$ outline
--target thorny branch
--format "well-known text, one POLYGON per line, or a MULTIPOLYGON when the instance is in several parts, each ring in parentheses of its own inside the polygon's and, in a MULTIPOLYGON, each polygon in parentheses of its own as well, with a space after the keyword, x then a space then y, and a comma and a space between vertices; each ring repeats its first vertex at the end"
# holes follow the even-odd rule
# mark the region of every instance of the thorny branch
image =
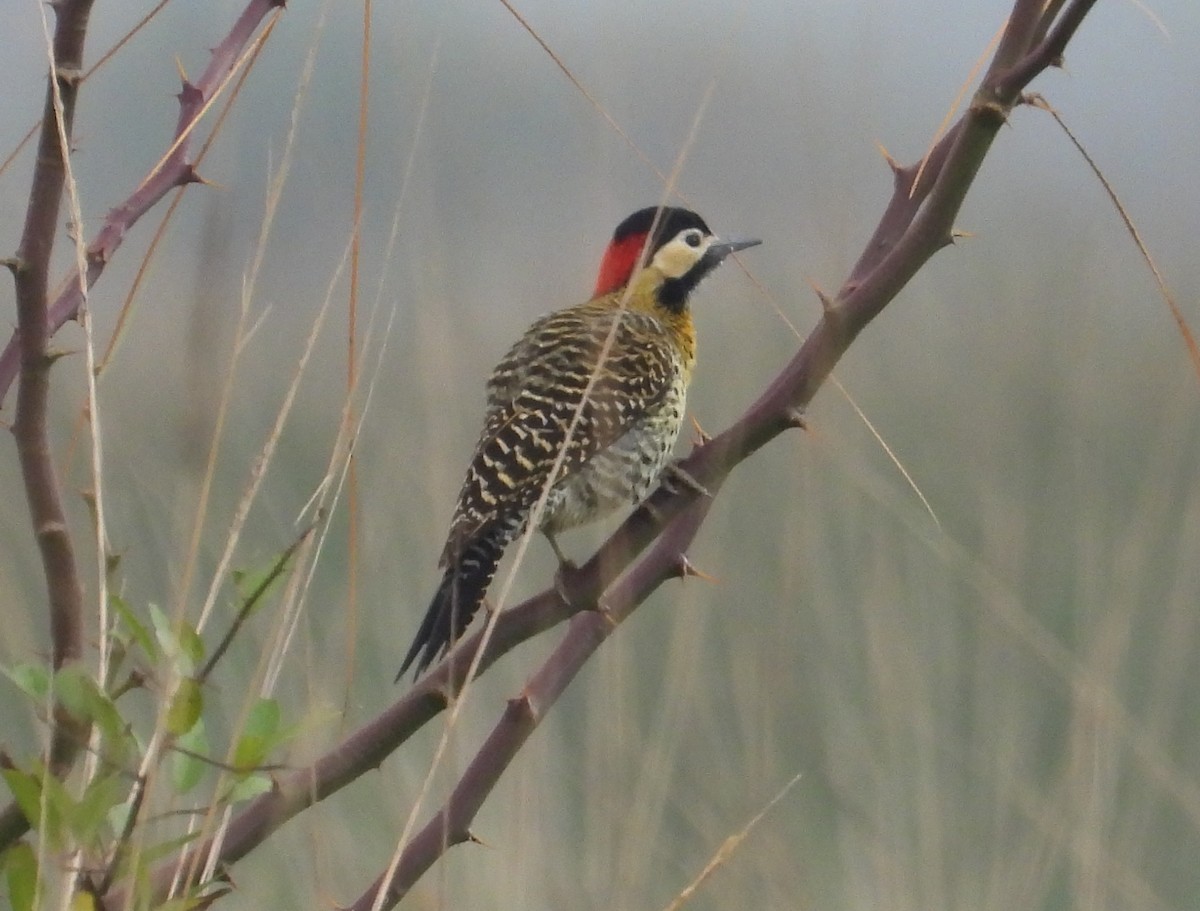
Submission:
MULTIPOLYGON (((54 361, 48 346, 51 333, 47 317, 47 293, 50 262, 67 175, 66 161, 71 140, 84 45, 91 0, 76 0, 56 6, 56 24, 51 44, 52 59, 24 229, 12 264, 21 344, 14 350, 14 372, 19 371, 19 384, 13 432, 34 533, 45 577, 51 641, 51 664, 56 670, 80 658, 83 650, 83 592, 50 445, 47 418, 50 367, 54 361)), ((70 766, 88 729, 57 705, 53 708, 48 768, 51 774, 63 774, 70 766)), ((0 821, 20 827, 25 818, 18 813, 6 813, 0 821)))
MULTIPOLYGON (((179 113, 172 141, 164 157, 126 200, 109 212, 103 226, 86 250, 87 267, 86 286, 90 288, 100 276, 127 233, 145 213, 174 188, 201 181, 189 159, 190 141, 197 124, 219 90, 233 72, 264 18, 273 10, 282 8, 285 0, 250 0, 227 35, 213 50, 207 68, 194 84, 185 78, 179 96, 179 113)), ((75 316, 83 302, 78 273, 73 271, 63 283, 48 312, 48 329, 50 336, 75 316)), ((21 334, 19 328, 0 355, 0 404, 8 391, 17 371, 21 334)))
MULTIPOLYGON (((856 337, 936 252, 951 241, 954 220, 996 133, 1030 81, 1057 61, 1096 0, 1016 0, 998 50, 967 111, 919 164, 896 168, 893 195, 862 255, 798 353, 734 425, 694 451, 680 466, 714 497, 732 470, 772 439, 803 423, 803 410, 856 337)), ((559 646, 510 704, 440 810, 406 847, 392 880, 372 883, 352 907, 370 908, 383 888, 385 907, 393 905, 449 846, 471 840, 470 824, 481 804, 526 739, 599 644, 663 581, 687 572, 684 553, 702 524, 712 501, 689 488, 656 490, 647 507, 636 510, 590 560, 566 579, 567 600, 551 589, 499 615, 480 663, 480 673, 515 645, 575 614, 559 646), (657 542, 635 568, 609 588, 657 537, 657 542)), ((237 861, 289 819, 374 767, 448 704, 481 644, 483 633, 475 633, 391 707, 310 766, 280 778, 274 791, 257 799, 232 819, 223 839, 197 845, 153 872, 151 891, 165 897, 175 871, 215 852, 220 870, 237 861)), ((124 895, 109 895, 118 907, 124 895)))
MULTIPOLYGON (((693 452, 680 466, 714 497, 731 470, 780 433, 797 425, 806 406, 854 339, 936 252, 951 242, 955 218, 995 137, 1029 81, 1057 61, 1095 0, 1076 0, 1058 17, 1059 6, 1035 0, 1017 0, 996 54, 966 114, 940 142, 923 168, 900 169, 889 210, 894 222, 872 238, 875 248, 869 248, 790 364, 732 427, 693 452), (913 186, 920 172, 923 185, 913 186)), ((603 608, 574 617, 558 647, 509 706, 433 819, 404 849, 390 881, 376 880, 351 908, 392 907, 449 846, 471 840, 470 825, 480 806, 533 729, 602 641, 665 580, 679 574, 683 556, 702 523, 711 501, 689 488, 669 492, 665 504, 653 504, 653 515, 672 514, 656 544, 641 562, 603 597, 603 608)), ((594 609, 602 604, 596 598, 582 603, 594 609)))

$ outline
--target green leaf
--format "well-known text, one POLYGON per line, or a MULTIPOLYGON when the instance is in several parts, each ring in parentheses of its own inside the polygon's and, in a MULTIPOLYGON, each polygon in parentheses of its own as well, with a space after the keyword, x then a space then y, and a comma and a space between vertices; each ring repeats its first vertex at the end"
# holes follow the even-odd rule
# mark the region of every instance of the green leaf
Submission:
POLYGON ((156 638, 162 649, 163 653, 181 676, 191 676, 203 655, 203 644, 195 630, 185 623, 178 625, 172 623, 157 605, 150 604, 149 609, 156 638))
POLYGON ((162 610, 157 604, 149 603, 148 608, 156 642, 160 648, 168 657, 172 657, 177 653, 178 649, 173 625, 162 610))
POLYGON ((99 837, 103 835, 111 810, 122 803, 127 791, 116 778, 110 775, 93 780, 72 810, 71 828, 74 835, 81 843, 94 847, 98 844, 99 837))
POLYGON ((253 598, 255 599, 250 611, 251 616, 266 601, 266 597, 285 574, 280 571, 279 558, 274 558, 269 566, 261 569, 245 570, 236 569, 230 572, 242 606, 253 598))
MULTIPOLYGON (((179 849, 198 839, 204 832, 202 828, 189 833, 155 844, 148 845, 140 851, 140 857, 142 864, 148 866, 161 859, 178 853, 179 849)), ((163 906, 155 905, 155 911, 162 911, 163 906)), ((125 872, 126 868, 122 866, 121 871, 125 872)))
POLYGON ((244 729, 245 733, 252 734, 268 739, 274 738, 279 730, 282 713, 280 705, 276 699, 263 697, 257 700, 249 713, 244 729))
POLYGON ((178 738, 177 745, 188 752, 175 751, 172 758, 171 777, 174 788, 180 794, 186 793, 197 785, 209 767, 202 759, 210 755, 210 748, 203 719, 199 719, 195 725, 185 734, 178 738))
POLYGON ((107 693, 103 691, 89 672, 79 665, 71 665, 62 669, 53 676, 54 696, 72 717, 78 721, 96 725, 102 736, 101 753, 109 761, 120 764, 128 757, 132 746, 129 726, 117 707, 107 693))
POLYGON ((15 768, 2 768, 0 772, 22 812, 35 829, 39 828, 41 813, 41 791, 40 778, 15 768))
POLYGON ((124 832, 132 806, 128 798, 132 795, 126 794, 126 800, 111 807, 108 811, 107 818, 107 822, 111 830, 115 833, 120 833, 124 832))
POLYGON ((55 676, 55 695, 73 716, 83 721, 94 723, 103 735, 110 758, 119 761, 119 757, 113 756, 111 751, 118 750, 123 756, 127 745, 128 725, 109 695, 101 689, 94 678, 80 666, 74 665, 61 669, 55 676))
POLYGON ((190 677, 183 677, 180 681, 172 697, 167 715, 166 724, 169 733, 178 737, 190 731, 199 720, 203 709, 203 693, 199 682, 190 677))
POLYGON ((46 813, 43 817, 43 829, 53 845, 59 848, 63 843, 64 823, 72 818, 76 802, 64 784, 53 775, 43 775, 40 779, 42 790, 42 800, 46 813))
POLYGON ((50 674, 45 664, 22 664, 12 668, 0 667, 1 671, 19 688, 34 699, 40 702, 45 701, 48 695, 50 674))
POLYGON ((273 780, 266 773, 253 773, 242 778, 234 783, 227 793, 225 798, 226 802, 233 804, 247 801, 272 790, 274 786, 273 780))
POLYGON ((134 642, 139 646, 148 659, 156 664, 161 656, 161 650, 154 636, 144 623, 137 617, 128 603, 121 596, 111 595, 110 601, 119 621, 118 628, 129 635, 134 642))
POLYGON ((37 890, 38 868, 38 860, 33 848, 26 842, 21 841, 14 844, 0 855, 0 867, 4 868, 11 908, 15 911, 32 911, 37 890))
POLYGON ((185 657, 190 661, 192 669, 201 665, 204 659, 205 651, 203 640, 191 625, 184 623, 179 634, 179 641, 185 657))
POLYGON ((72 663, 61 668, 54 673, 52 681, 53 696, 57 701, 73 718, 81 721, 90 720, 89 711, 88 684, 90 680, 87 670, 78 664, 72 663))
POLYGON ((27 842, 17 842, 0 855, 0 864, 4 868, 10 905, 13 911, 33 911, 35 897, 37 892, 38 862, 33 848, 27 842))
POLYGON ((233 763, 239 770, 250 771, 262 765, 268 754, 280 741, 280 730, 281 710, 277 700, 262 698, 252 707, 242 734, 235 747, 233 763))

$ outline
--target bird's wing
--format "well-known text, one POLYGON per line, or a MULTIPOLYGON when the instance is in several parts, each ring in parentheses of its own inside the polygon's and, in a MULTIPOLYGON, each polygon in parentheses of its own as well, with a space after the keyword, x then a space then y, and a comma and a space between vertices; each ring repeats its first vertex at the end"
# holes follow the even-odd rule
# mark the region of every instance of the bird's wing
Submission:
POLYGON ((660 323, 645 314, 590 305, 550 314, 538 321, 501 361, 488 384, 488 408, 484 427, 465 478, 442 563, 482 530, 498 522, 519 526, 548 482, 560 451, 565 451, 555 482, 574 474, 598 452, 613 444, 667 394, 678 370, 660 323), (587 388, 616 317, 621 318, 612 344, 591 389, 587 388))

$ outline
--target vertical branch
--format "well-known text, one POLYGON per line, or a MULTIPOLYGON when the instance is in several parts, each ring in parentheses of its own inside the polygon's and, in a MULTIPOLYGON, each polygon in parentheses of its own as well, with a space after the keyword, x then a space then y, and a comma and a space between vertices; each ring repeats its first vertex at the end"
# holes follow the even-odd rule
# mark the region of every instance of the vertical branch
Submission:
MULTIPOLYGON (((49 374, 53 359, 48 347, 51 331, 47 298, 49 267, 65 184, 65 162, 69 149, 91 0, 66 0, 54 5, 56 25, 51 48, 52 59, 30 195, 20 245, 11 266, 14 273, 20 341, 19 387, 13 428, 30 515, 46 581, 50 621, 52 666, 56 669, 81 657, 83 636, 83 601, 82 588, 50 448, 47 422, 49 374)), ((78 733, 56 728, 51 747, 51 767, 67 765, 76 749, 78 733)))

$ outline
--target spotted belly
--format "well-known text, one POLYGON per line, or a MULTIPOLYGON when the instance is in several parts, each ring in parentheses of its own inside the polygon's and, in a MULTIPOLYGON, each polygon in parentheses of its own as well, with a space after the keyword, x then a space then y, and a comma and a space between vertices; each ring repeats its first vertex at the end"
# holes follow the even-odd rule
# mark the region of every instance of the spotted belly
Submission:
POLYGON ((653 491, 663 470, 669 462, 682 425, 685 405, 685 393, 681 390, 667 398, 652 414, 648 415, 613 444, 595 455, 575 474, 554 486, 549 493, 539 529, 551 535, 598 519, 617 509, 638 504, 653 491))

